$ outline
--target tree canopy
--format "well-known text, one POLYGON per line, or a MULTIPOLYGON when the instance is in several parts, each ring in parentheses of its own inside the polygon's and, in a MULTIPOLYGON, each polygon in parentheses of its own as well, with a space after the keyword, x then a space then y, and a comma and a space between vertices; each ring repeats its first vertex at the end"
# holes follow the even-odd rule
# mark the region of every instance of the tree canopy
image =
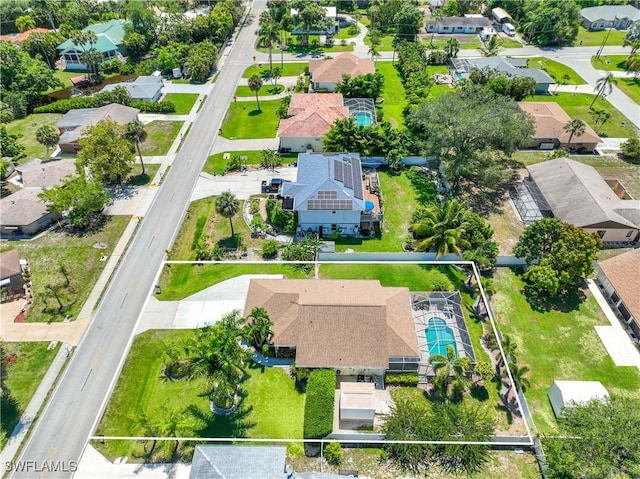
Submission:
POLYGON ((539 46, 566 45, 571 45, 577 36, 581 20, 580 7, 575 0, 524 0, 524 16, 522 24, 523 34, 526 40, 539 46))
POLYGON ((378 72, 374 74, 359 75, 359 76, 353 78, 347 74, 343 75, 342 79, 338 84, 336 88, 337 92, 342 94, 346 98, 372 98, 374 101, 378 99, 384 90, 384 76, 378 72))

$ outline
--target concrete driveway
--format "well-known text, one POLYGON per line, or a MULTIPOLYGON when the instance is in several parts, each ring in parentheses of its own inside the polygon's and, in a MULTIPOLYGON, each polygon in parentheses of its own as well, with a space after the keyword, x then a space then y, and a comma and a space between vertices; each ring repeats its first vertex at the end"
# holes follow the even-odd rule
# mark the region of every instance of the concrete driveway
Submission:
POLYGON ((236 310, 243 312, 249 285, 251 279, 282 279, 283 275, 243 275, 219 283, 203 290, 180 301, 160 301, 153 297, 149 300, 135 334, 151 329, 196 329, 219 321, 224 315, 236 310))
POLYGON ((265 170, 250 171, 245 175, 238 173, 231 174, 223 176, 215 176, 205 173, 201 173, 195 188, 191 197, 191 201, 221 194, 226 191, 232 191, 238 199, 247 200, 252 195, 261 193, 261 181, 265 180, 269 181, 273 178, 282 178, 286 180, 295 181, 297 173, 297 168, 293 167, 283 167, 277 169, 276 172, 265 170))

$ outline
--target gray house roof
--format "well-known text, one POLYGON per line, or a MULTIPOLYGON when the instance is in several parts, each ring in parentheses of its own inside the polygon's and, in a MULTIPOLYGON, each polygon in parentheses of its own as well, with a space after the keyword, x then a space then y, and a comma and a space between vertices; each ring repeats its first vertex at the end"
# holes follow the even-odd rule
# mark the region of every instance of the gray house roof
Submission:
POLYGON ((518 77, 528 77, 532 78, 539 84, 553 84, 554 80, 543 70, 539 69, 524 68, 519 65, 527 65, 520 59, 514 59, 498 57, 485 57, 487 58, 463 59, 456 58, 452 59, 453 67, 456 71, 466 74, 470 73, 475 68, 479 69, 486 68, 493 69, 500 72, 518 77))
POLYGON ((626 18, 630 19, 632 21, 636 21, 640 20, 640 10, 630 5, 603 5, 605 6, 589 7, 581 9, 581 16, 585 19, 591 22, 598 20, 614 21, 616 18, 620 20, 626 18))
POLYGON ((298 158, 297 181, 292 183, 284 183, 282 196, 294 196, 294 211, 323 210, 347 210, 364 211, 364 196, 362 186, 362 168, 358 153, 300 153, 298 158))
POLYGON ((634 221, 640 218, 640 201, 619 199, 596 170, 592 167, 566 158, 558 158, 526 167, 531 177, 543 195, 555 217, 579 227, 640 227, 640 222, 634 221))
POLYGON ((43 161, 39 159, 35 159, 19 166, 16 170, 20 175, 23 186, 28 187, 42 187, 44 188, 53 186, 59 183, 65 177, 76 173, 75 161, 72 159, 59 159, 47 161, 43 161))
POLYGON ((287 477, 285 472, 286 450, 285 446, 243 446, 221 445, 197 445, 194 454, 189 479, 278 479, 287 477))
POLYGON ((478 27, 476 28, 488 27, 492 25, 490 21, 485 17, 444 17, 439 20, 429 20, 427 23, 428 26, 437 24, 441 26, 450 27, 478 27))
POLYGON ((108 118, 122 125, 130 122, 136 119, 140 110, 119 104, 113 103, 99 108, 73 109, 68 112, 56 123, 56 127, 60 129, 69 130, 62 133, 59 140, 59 144, 71 143, 77 140, 81 136, 82 132, 85 128, 96 124, 100 121, 108 118), (73 128, 73 130, 68 129, 73 128))
POLYGON ((28 226, 50 213, 47 206, 37 195, 42 192, 42 188, 24 188, 0 200, 0 211, 2 211, 1 224, 5 226, 28 226))
POLYGON ((155 76, 141 76, 132 82, 125 82, 107 85, 103 88, 103 92, 113 91, 116 87, 121 86, 127 90, 132 99, 143 99, 154 98, 162 88, 163 86, 162 78, 155 76))

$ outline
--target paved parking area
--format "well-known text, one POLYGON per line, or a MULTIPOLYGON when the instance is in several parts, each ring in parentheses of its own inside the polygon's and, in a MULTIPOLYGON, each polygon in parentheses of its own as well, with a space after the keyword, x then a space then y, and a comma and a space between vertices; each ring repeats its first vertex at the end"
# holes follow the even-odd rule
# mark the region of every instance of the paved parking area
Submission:
POLYGON ((239 173, 222 176, 215 176, 205 173, 201 173, 191 198, 192 201, 212 196, 218 195, 226 191, 232 191, 238 199, 246 200, 252 195, 261 193, 261 181, 265 180, 269 181, 273 178, 282 178, 286 180, 295 181, 297 174, 297 168, 293 167, 284 167, 276 169, 276 172, 265 170, 250 171, 245 175, 239 173))

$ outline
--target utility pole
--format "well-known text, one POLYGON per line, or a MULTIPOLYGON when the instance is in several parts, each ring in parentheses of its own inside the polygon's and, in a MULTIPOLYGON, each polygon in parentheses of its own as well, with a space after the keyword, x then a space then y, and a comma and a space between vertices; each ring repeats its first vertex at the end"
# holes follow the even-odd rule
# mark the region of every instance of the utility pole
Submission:
POLYGON ((607 41, 608 41, 609 36, 617 21, 617 15, 614 19, 613 23, 609 29, 598 50, 595 56, 596 59, 599 59, 605 46, 607 41))

